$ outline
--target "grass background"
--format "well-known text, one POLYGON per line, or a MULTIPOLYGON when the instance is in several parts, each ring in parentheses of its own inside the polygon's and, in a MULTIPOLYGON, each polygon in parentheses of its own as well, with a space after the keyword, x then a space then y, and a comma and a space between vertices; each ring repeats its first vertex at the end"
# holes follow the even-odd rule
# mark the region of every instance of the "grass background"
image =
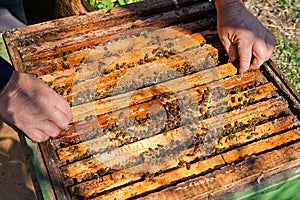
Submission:
POLYGON ((283 71, 298 92, 300 92, 300 0, 249 0, 245 3, 248 8, 264 25, 266 27, 274 33, 276 37, 276 47, 272 56, 272 58, 275 62, 283 71))
MULTIPOLYGON (((300 92, 300 41, 300 0, 248 0, 245 4, 248 9, 262 22, 262 24, 274 33, 276 37, 276 47, 272 56, 272 60, 281 68, 283 72, 288 78, 297 91, 300 92)), ((88 0, 91 6, 97 9, 101 9, 123 5, 129 3, 133 3, 142 0, 88 0)))
POLYGON ((136 3, 134 2, 143 1, 141 0, 87 0, 87 1, 91 7, 95 9, 96 10, 100 9, 111 8, 117 6, 123 5, 131 3, 136 3))

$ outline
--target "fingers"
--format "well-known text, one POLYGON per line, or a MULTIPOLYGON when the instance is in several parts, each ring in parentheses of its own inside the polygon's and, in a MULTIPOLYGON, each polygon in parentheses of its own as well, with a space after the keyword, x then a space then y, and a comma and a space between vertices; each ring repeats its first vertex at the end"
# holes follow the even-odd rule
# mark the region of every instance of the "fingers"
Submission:
POLYGON ((229 62, 232 62, 238 59, 237 45, 232 43, 228 38, 224 37, 223 36, 222 41, 223 45, 227 53, 229 58, 229 62))
POLYGON ((51 112, 51 116, 50 114, 49 119, 50 120, 58 126, 59 128, 64 129, 66 128, 70 121, 70 118, 65 114, 67 113, 62 112, 60 109, 56 108, 51 112))
POLYGON ((239 73, 243 73, 247 71, 249 68, 251 60, 252 55, 252 51, 251 44, 244 43, 240 43, 239 45, 238 43, 238 48, 239 62, 240 66, 239 71, 239 73))
POLYGON ((72 112, 70 107, 68 103, 64 98, 57 94, 57 101, 56 105, 55 105, 57 109, 58 109, 63 113, 65 114, 67 119, 68 123, 71 121, 72 117, 72 112))
POLYGON ((40 95, 39 101, 36 103, 42 108, 40 114, 35 116, 36 121, 34 136, 37 137, 37 134, 41 134, 40 138, 34 138, 33 140, 37 141, 37 142, 46 140, 50 137, 57 137, 62 129, 65 129, 71 120, 72 118, 72 114, 71 109, 69 105, 65 99, 59 95, 52 89, 47 86, 43 83, 40 87, 42 87, 37 91, 40 95), (42 93, 44 90, 46 93, 42 93), (39 118, 41 120, 36 120, 39 118))
POLYGON ((43 142, 47 140, 48 138, 49 140, 49 136, 47 135, 42 131, 38 129, 30 129, 26 131, 24 131, 25 134, 34 141, 39 142, 43 142))
POLYGON ((33 140, 37 142, 41 142, 45 141, 51 137, 57 137, 62 129, 65 129, 71 120, 72 119, 71 110, 69 104, 60 96, 51 89, 50 92, 54 95, 49 95, 47 99, 48 105, 48 107, 41 106, 43 107, 43 112, 39 115, 34 118, 38 121, 36 121, 35 129, 34 129, 29 133, 25 132, 26 136, 27 135, 33 140), (40 118, 40 120, 36 119, 40 118))
POLYGON ((240 3, 232 4, 226 1, 216 1, 218 33, 231 62, 239 58, 240 67, 239 72, 242 73, 246 72, 249 68, 252 69, 256 69, 260 67, 263 63, 265 61, 270 58, 275 46, 275 38, 273 34, 262 25, 254 15, 250 12, 240 3))
POLYGON ((252 60, 249 68, 252 69, 258 69, 268 58, 267 54, 267 50, 265 42, 262 40, 257 40, 253 45, 252 50, 253 48, 253 58, 252 60))
POLYGON ((50 137, 57 137, 61 129, 65 129, 71 120, 72 116, 71 113, 71 109, 67 102, 52 89, 48 87, 45 83, 31 75, 24 73, 16 73, 15 85, 7 90, 5 95, 0 99, 4 102, 0 106, 0 112, 3 118, 8 122, 16 126, 33 140, 38 142, 42 142, 46 140, 50 137))
POLYGON ((49 88, 44 88, 47 89, 48 94, 46 99, 45 101, 39 101, 41 102, 44 114, 44 120, 49 120, 56 124, 59 128, 64 129, 70 122, 72 118, 72 114, 71 109, 69 105, 66 100, 54 91, 53 89, 49 88))
POLYGON ((245 42, 246 40, 238 44, 238 53, 240 61, 240 67, 239 72, 242 73, 246 72, 249 69, 259 69, 260 66, 271 57, 273 51, 275 47, 275 39, 274 35, 270 32, 269 31, 264 40, 262 39, 257 39, 253 40, 253 44, 245 42))
POLYGON ((231 43, 229 47, 228 52, 229 61, 232 62, 238 59, 237 45, 231 43))
POLYGON ((251 66, 250 64, 249 69, 251 69, 256 70, 254 69, 259 69, 259 68, 263 63, 265 60, 263 59, 258 58, 254 57, 251 62, 251 66))
MULTIPOLYGON (((239 39, 236 43, 236 44, 232 43, 229 39, 225 37, 226 38, 222 38, 222 42, 226 51, 227 51, 230 63, 238 59, 239 57, 239 65, 240 63, 239 73, 243 73, 247 71, 249 68, 252 69, 257 69, 262 65, 265 60, 266 56, 265 55, 267 51, 264 41, 260 40, 254 40, 251 36, 250 39, 239 39)), ((272 54, 272 49, 271 52, 272 54)))
POLYGON ((50 121, 47 120, 45 121, 36 122, 38 123, 38 127, 36 128, 31 128, 25 131, 24 133, 34 141, 39 142, 43 142, 49 139, 49 137, 57 137, 59 134, 61 130, 57 125, 50 121))
POLYGON ((275 47, 275 37, 270 31, 266 30, 265 40, 264 38, 264 40, 260 39, 259 39, 254 43, 253 48, 253 55, 254 57, 251 63, 250 68, 251 69, 257 69, 266 61, 270 58, 275 47))
MULTIPOLYGON (((46 104, 46 108, 44 109, 54 108, 60 110, 65 116, 66 121, 70 122, 72 118, 72 114, 70 106, 66 100, 52 89, 47 86, 48 87, 46 87, 43 82, 43 89, 47 91, 47 97, 45 94, 45 101, 41 103, 44 104, 46 104)), ((60 120, 64 119, 60 116, 58 116, 59 120, 60 120)), ((53 110, 49 111, 52 112, 52 111, 53 110)))
POLYGON ((48 120, 47 121, 43 121, 39 123, 39 130, 40 130, 46 135, 52 137, 57 137, 59 134, 61 130, 57 125, 52 122, 48 120))

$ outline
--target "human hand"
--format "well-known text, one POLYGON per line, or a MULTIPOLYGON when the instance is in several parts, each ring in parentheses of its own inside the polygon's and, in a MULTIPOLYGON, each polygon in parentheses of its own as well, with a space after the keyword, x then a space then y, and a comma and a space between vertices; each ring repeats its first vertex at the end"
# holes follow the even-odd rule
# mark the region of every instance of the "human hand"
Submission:
POLYGON ((48 87, 45 83, 31 75, 14 71, 8 83, 0 92, 0 114, 6 121, 14 125, 25 133, 28 137, 37 142, 41 142, 45 141, 50 137, 56 137, 60 132, 60 130, 65 128, 71 120, 72 116, 70 107, 66 101, 52 89, 48 87))
POLYGON ((239 72, 242 73, 246 72, 249 69, 258 69, 264 62, 270 58, 275 46, 275 36, 260 23, 255 16, 248 11, 240 0, 216 0, 215 3, 217 11, 217 19, 218 33, 224 47, 227 52, 229 57, 229 61, 234 61, 239 59, 239 63, 240 67, 239 72))

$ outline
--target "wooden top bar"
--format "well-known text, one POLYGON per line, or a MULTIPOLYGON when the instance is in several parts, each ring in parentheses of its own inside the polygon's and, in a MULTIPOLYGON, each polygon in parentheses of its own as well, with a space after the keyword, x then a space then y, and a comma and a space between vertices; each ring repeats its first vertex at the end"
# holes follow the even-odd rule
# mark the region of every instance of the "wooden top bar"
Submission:
POLYGON ((121 7, 88 13, 84 15, 65 18, 17 29, 4 33, 4 38, 15 68, 24 72, 33 74, 44 81, 67 100, 72 108, 73 114, 72 124, 57 137, 38 145, 51 179, 55 195, 59 199, 204 199, 213 194, 220 196, 232 194, 231 187, 237 190, 248 188, 250 183, 262 173, 271 174, 281 174, 299 165, 299 145, 300 137, 299 123, 300 97, 286 81, 274 63, 268 61, 258 70, 237 74, 237 64, 224 62, 224 50, 217 35, 215 10, 213 4, 207 1, 186 0, 178 1, 154 1, 142 2, 121 7))

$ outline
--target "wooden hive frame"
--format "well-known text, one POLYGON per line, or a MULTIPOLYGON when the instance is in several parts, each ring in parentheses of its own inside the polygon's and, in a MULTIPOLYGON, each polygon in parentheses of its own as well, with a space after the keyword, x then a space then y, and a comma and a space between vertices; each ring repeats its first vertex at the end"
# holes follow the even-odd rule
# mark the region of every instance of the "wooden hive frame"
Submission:
POLYGON ((251 71, 244 74, 237 74, 237 68, 231 63, 223 62, 224 53, 215 29, 215 11, 212 2, 189 0, 175 1, 147 1, 122 7, 89 13, 85 15, 56 20, 9 31, 3 34, 14 66, 21 71, 34 74, 43 80, 65 98, 71 104, 74 115, 72 124, 56 138, 36 146, 42 155, 54 189, 54 196, 58 199, 109 199, 152 198, 204 199, 212 195, 222 197, 252 186, 263 172, 265 178, 259 182, 267 181, 274 174, 294 173, 299 165, 299 142, 300 136, 299 121, 300 95, 295 91, 272 61, 265 62, 260 71, 251 71), (136 74, 131 80, 123 82, 119 79, 129 73, 136 74), (154 130, 146 131, 145 126, 151 126, 154 130), (159 66, 159 70, 153 70, 153 65, 159 66), (157 132, 154 125, 160 125, 157 132), (270 158, 277 162, 269 162, 270 158))

